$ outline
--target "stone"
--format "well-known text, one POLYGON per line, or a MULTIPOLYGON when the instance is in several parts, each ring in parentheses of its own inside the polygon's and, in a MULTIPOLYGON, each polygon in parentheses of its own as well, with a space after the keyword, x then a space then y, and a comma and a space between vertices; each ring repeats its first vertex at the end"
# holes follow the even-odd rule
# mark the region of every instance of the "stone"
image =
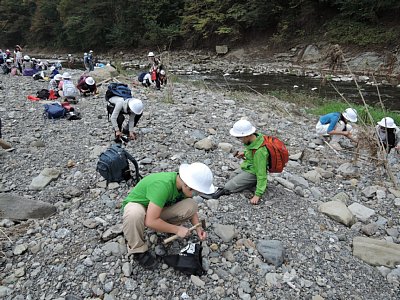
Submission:
POLYGON ((276 273, 271 273, 273 272, 265 274, 265 278, 266 282, 269 287, 280 286, 281 284, 282 279, 283 275, 276 273))
POLYGON ((293 183, 296 186, 300 186, 300 187, 305 189, 309 187, 309 185, 307 181, 302 177, 297 175, 292 175, 289 177, 289 181, 293 183))
POLYGON ((355 219, 354 216, 344 203, 337 201, 330 201, 320 205, 319 208, 320 212, 321 212, 327 215, 334 220, 343 224, 349 227, 355 223, 355 219))
POLYGON ((34 140, 36 141, 32 141, 30 144, 30 147, 39 147, 37 148, 41 147, 45 147, 45 143, 41 140, 34 140))
POLYGON ((388 228, 386 229, 386 233, 390 236, 394 238, 397 238, 399 236, 399 232, 397 228, 395 228, 391 227, 393 228, 388 228))
POLYGON ((2 298, 2 299, 12 294, 13 290, 5 286, 0 286, 0 298, 2 298))
POLYGON ((236 234, 234 226, 232 225, 215 224, 214 229, 215 234, 216 234, 225 242, 229 242, 234 238, 236 234))
POLYGON ((389 283, 395 284, 399 285, 400 283, 400 268, 398 267, 390 272, 386 277, 389 283))
POLYGON ((389 190, 389 192, 393 194, 396 198, 400 198, 400 191, 392 188, 387 189, 389 190))
POLYGON ((311 191, 313 197, 317 200, 319 200, 322 196, 322 192, 316 187, 311 187, 310 191, 311 191))
POLYGON ((277 240, 259 240, 256 245, 257 249, 259 252, 263 257, 266 262, 274 265, 277 267, 281 266, 284 260, 285 256, 285 251, 282 242, 277 240))
POLYGON ((0 193, 0 205, 1 217, 4 218, 17 220, 34 219, 38 219, 47 218, 51 216, 56 213, 56 207, 50 204, 40 201, 36 201, 8 193, 0 193), (21 209, 22 206, 25 209, 21 209))
POLYGON ((289 156, 289 159, 292 160, 296 161, 301 160, 301 159, 303 156, 303 152, 300 152, 289 156))
POLYGON ((337 194, 330 200, 334 201, 338 201, 343 203, 347 205, 348 200, 349 202, 349 197, 345 192, 341 192, 337 194))
POLYGON ((377 187, 375 186, 370 186, 366 187, 366 188, 362 190, 362 195, 363 195, 368 198, 372 198, 377 191, 377 187))
POLYGON ((368 236, 372 236, 373 235, 379 230, 379 225, 374 222, 363 226, 361 229, 362 232, 368 236))
POLYGON ((205 282, 198 277, 199 276, 191 275, 191 277, 190 277, 193 284, 198 287, 203 287, 205 286, 205 282))
POLYGON ((33 178, 31 183, 29 187, 30 190, 41 190, 45 188, 51 181, 55 180, 59 177, 60 173, 59 171, 53 168, 45 168, 37 177, 33 178))
POLYGON ((228 53, 228 46, 226 45, 216 45, 216 53, 219 55, 223 55, 228 53))
POLYGON ((230 153, 232 151, 233 145, 229 143, 219 143, 218 146, 218 148, 225 152, 230 153))
POLYGON ((351 163, 347 162, 339 166, 339 167, 337 170, 338 173, 346 177, 357 177, 358 175, 358 169, 351 163))
POLYGON ((97 145, 95 146, 94 146, 92 151, 91 152, 89 157, 92 159, 98 159, 101 153, 103 153, 107 148, 108 147, 97 145))
POLYGON ((108 241, 114 238, 123 233, 123 224, 117 224, 107 229, 102 235, 102 240, 104 241, 108 241))
POLYGON ((220 200, 214 199, 210 199, 206 201, 207 206, 211 209, 211 211, 215 212, 218 211, 219 201, 220 200))
POLYGON ((279 177, 274 177, 274 180, 281 184, 283 186, 291 190, 294 190, 295 186, 294 184, 287 180, 283 178, 279 177))
POLYGON ((400 198, 395 198, 394 200, 394 204, 396 207, 400 207, 400 198))
POLYGON ((348 207, 348 208, 357 218, 363 222, 366 222, 369 218, 375 214, 375 211, 358 203, 354 203, 349 206, 348 207))
POLYGON ((128 251, 127 250, 127 249, 118 243, 116 242, 109 242, 102 247, 102 250, 106 252, 110 252, 112 255, 116 256, 120 256, 128 251))
POLYGON ((199 141, 194 144, 195 148, 201 150, 209 150, 213 149, 213 143, 211 139, 209 138, 205 138, 199 141))
POLYGON ((28 250, 28 245, 26 244, 19 244, 18 246, 17 244, 13 251, 13 254, 16 255, 20 255, 24 253, 28 250))
POLYGON ((385 241, 378 240, 370 238, 360 237, 355 237, 353 240, 353 255, 359 258, 369 264, 375 266, 379 266, 394 267, 400 263, 400 245, 392 243, 385 241))
POLYGON ((303 175, 304 178, 316 184, 319 184, 321 181, 322 176, 315 170, 312 170, 304 174, 303 175))

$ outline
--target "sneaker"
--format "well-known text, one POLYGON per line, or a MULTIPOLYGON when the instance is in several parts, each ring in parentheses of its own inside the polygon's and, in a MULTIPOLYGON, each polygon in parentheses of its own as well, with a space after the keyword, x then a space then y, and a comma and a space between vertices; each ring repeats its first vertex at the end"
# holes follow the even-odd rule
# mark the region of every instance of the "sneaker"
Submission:
POLYGON ((217 191, 211 194, 200 194, 201 197, 205 199, 218 199, 222 196, 224 195, 228 195, 229 193, 229 191, 223 188, 218 188, 217 191))
POLYGON ((154 269, 158 264, 158 263, 155 257, 148 251, 144 252, 135 254, 134 256, 135 258, 142 267, 146 269, 154 269))

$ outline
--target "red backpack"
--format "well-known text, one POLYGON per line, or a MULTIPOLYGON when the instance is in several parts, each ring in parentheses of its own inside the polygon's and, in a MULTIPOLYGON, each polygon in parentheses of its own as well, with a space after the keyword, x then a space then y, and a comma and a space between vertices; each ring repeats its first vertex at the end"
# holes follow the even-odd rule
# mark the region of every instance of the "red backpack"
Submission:
MULTIPOLYGON (((282 172, 289 159, 289 154, 287 149, 284 143, 276 137, 264 135, 264 140, 261 147, 265 146, 268 150, 269 154, 268 163, 268 171, 271 173, 278 173, 282 172)), ((255 154, 256 150, 253 150, 253 155, 255 154)))

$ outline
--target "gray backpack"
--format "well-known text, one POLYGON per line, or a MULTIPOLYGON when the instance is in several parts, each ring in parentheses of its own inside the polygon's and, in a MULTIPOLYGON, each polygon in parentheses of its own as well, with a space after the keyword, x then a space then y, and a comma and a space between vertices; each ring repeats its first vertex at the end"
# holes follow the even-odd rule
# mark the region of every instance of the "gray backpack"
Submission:
POLYGON ((100 155, 96 170, 107 180, 107 184, 110 182, 119 182, 123 180, 128 180, 132 178, 131 171, 129 167, 129 161, 132 162, 135 168, 135 185, 139 182, 142 177, 139 172, 138 162, 126 151, 122 148, 120 144, 114 144, 104 152, 100 155))

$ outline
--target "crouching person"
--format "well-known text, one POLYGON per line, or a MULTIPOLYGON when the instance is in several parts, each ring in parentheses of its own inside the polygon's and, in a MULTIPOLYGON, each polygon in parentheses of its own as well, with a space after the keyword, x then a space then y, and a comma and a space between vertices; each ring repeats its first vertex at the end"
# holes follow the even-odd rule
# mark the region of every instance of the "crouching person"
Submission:
MULTIPOLYGON (((143 267, 149 269, 154 268, 157 264, 155 257, 150 253, 144 238, 144 230, 146 226, 158 232, 176 234, 183 239, 190 234, 189 228, 180 225, 189 220, 194 225, 199 222, 197 202, 191 198, 198 193, 212 193, 216 190, 213 185, 213 176, 211 170, 205 165, 201 163, 194 163, 192 164, 182 164, 179 169, 179 173, 173 172, 164 172, 151 174, 142 179, 131 191, 123 202, 123 229, 124 235, 127 241, 128 253, 133 255, 143 267)), ((199 227, 195 230, 200 240, 205 240, 207 235, 203 228, 199 227)))

